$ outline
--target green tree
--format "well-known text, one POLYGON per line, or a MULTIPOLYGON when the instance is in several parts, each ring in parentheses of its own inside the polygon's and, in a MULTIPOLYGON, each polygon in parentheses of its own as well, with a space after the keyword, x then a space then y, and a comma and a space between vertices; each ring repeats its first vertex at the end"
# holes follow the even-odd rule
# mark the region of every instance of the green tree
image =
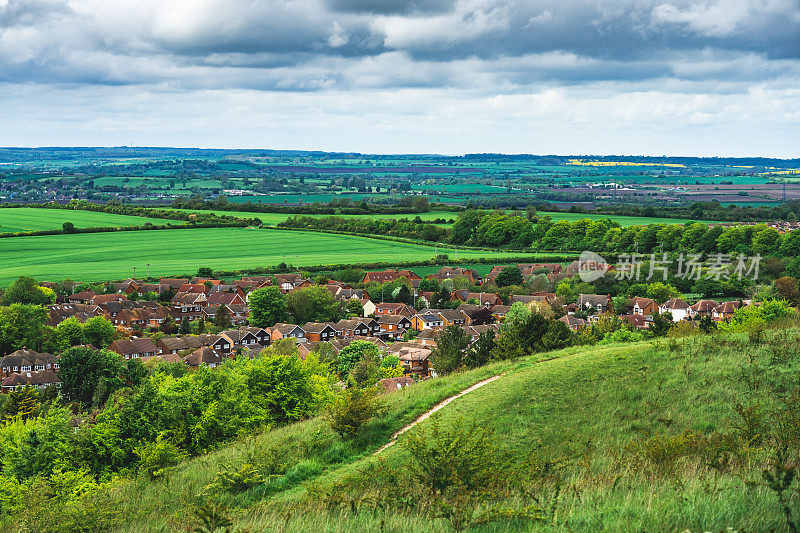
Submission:
POLYGON ((270 327, 277 323, 287 320, 288 316, 288 310, 287 303, 283 295, 277 287, 265 287, 249 293, 248 304, 250 308, 249 322, 252 326, 259 327, 270 327))
POLYGON ((345 306, 345 309, 349 315, 350 314, 360 317, 364 317, 364 306, 359 300, 355 298, 350 298, 345 306))
POLYGON ((14 304, 4 307, 0 307, 0 353, 7 353, 25 347, 32 349, 39 349, 44 342, 48 331, 47 323, 49 319, 47 311, 42 306, 27 304, 14 304))
POLYGON ((204 278, 213 278, 213 272, 212 268, 208 267, 199 267, 197 273, 197 277, 204 278))
POLYGON ((63 341, 65 347, 73 346, 83 344, 85 343, 83 324, 77 319, 72 317, 59 323, 56 327, 56 333, 63 341))
POLYGON ((431 308, 436 309, 445 309, 450 307, 451 301, 451 293, 446 287, 442 286, 439 290, 432 295, 430 303, 431 308))
POLYGON ((342 380, 347 380, 351 371, 357 364, 363 360, 368 360, 377 361, 379 357, 379 351, 376 345, 367 341, 355 341, 350 344, 341 350, 335 359, 332 367, 342 380))
POLYGON ((219 328, 226 329, 231 326, 231 314, 226 305, 220 305, 220 306, 215 313, 214 318, 214 325, 219 328))
POLYGON ((287 302, 287 306, 290 313, 298 324, 303 324, 307 322, 321 322, 336 321, 340 319, 340 312, 341 304, 328 290, 322 287, 315 286, 293 291, 288 295, 287 302))
POLYGON ((464 330, 458 326, 452 325, 445 328, 438 334, 436 347, 432 352, 429 358, 433 367, 439 375, 444 375, 449 374, 462 366, 464 362, 464 357, 470 341, 470 338, 464 330))
POLYGON ((183 335, 186 335, 191 333, 191 324, 188 318, 184 317, 181 322, 180 325, 179 329, 179 333, 183 335))
POLYGON ((87 320, 83 327, 84 335, 87 342, 98 348, 103 348, 109 345, 113 340, 115 333, 115 329, 112 323, 101 315, 87 320))
POLYGON ((62 232, 65 234, 70 234, 75 233, 75 227, 73 223, 68 221, 62 224, 62 232))
POLYGON ((60 364, 61 393, 67 401, 76 401, 89 406, 94 400, 95 404, 100 405, 114 392, 126 385, 125 372, 125 363, 118 354, 107 350, 99 350, 83 347, 74 347, 67 350, 61 355, 60 364))
POLYGON ((36 280, 28 276, 21 276, 9 286, 3 294, 2 301, 3 305, 8 305, 16 303, 23 304, 48 305, 54 303, 56 298, 54 291, 41 287, 36 280))
POLYGON ((522 275, 520 269, 516 266, 507 266, 501 270, 496 279, 496 283, 498 287, 503 287, 513 285, 521 285, 523 281, 522 275))
POLYGON ((468 368, 476 368, 484 365, 490 362, 494 356, 494 351, 496 347, 495 337, 496 337, 494 330, 487 330, 479 335, 478 339, 472 345, 464 358, 464 365, 468 368))
POLYGON ((650 283, 647 289, 647 297, 654 300, 658 303, 663 303, 672 297, 679 297, 680 293, 674 286, 660 282, 650 283))

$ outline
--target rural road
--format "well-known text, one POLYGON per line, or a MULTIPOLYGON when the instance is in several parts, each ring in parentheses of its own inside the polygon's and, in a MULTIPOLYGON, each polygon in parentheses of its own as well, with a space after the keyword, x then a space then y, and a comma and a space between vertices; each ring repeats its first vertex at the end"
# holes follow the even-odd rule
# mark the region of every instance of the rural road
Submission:
POLYGON ((478 382, 455 395, 448 397, 437 404, 431 409, 421 415, 411 423, 402 428, 393 435, 389 442, 376 451, 373 455, 377 455, 397 442, 398 437, 415 426, 419 423, 427 419, 432 415, 456 399, 465 395, 483 386, 496 380, 505 375, 505 372, 478 382))

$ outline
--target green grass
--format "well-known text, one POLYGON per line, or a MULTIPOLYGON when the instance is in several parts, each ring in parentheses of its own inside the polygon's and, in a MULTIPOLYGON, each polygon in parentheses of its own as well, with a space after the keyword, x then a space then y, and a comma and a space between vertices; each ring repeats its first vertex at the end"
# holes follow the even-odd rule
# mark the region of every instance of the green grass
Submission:
MULTIPOLYGON (((247 453, 259 449, 294 450, 288 462, 295 465, 270 484, 237 494, 218 492, 211 496, 226 506, 237 527, 253 531, 453 531, 447 521, 396 507, 397 502, 376 506, 399 483, 406 483, 411 458, 401 441, 375 458, 372 454, 398 428, 442 399, 490 375, 505 372, 505 376, 453 402, 435 415, 444 430, 472 423, 495 430, 499 445, 520 462, 534 452, 538 462, 557 461, 564 466, 553 472, 560 482, 550 481, 529 488, 542 499, 540 504, 552 510, 544 523, 509 522, 479 526, 474 531, 725 531, 786 531, 786 522, 774 494, 761 485, 746 488, 745 479, 759 480, 759 454, 752 455, 753 465, 719 473, 700 462, 679 460, 676 471, 665 475, 635 461, 628 444, 657 435, 679 435, 685 430, 701 432, 730 429, 739 422, 733 401, 764 404, 766 387, 755 391, 742 376, 752 367, 747 357, 760 348, 715 344, 709 336, 701 338, 699 348, 695 337, 676 353, 650 343, 571 348, 518 361, 497 363, 469 372, 424 382, 388 396, 388 413, 370 425, 356 442, 343 442, 320 417, 266 433, 252 441, 230 446, 184 464, 168 480, 154 483, 142 480, 121 482, 116 491, 124 518, 119 531, 183 531, 192 520, 191 503, 224 465, 241 465, 247 453), (342 506, 327 510, 314 494, 327 493, 342 497, 342 506), (550 502, 557 483, 560 487, 556 501, 550 502)), ((780 366, 787 379, 796 379, 799 370, 795 360, 780 366)), ((507 500, 510 508, 534 504, 533 500, 507 500)), ((761 350, 765 368, 771 367, 769 350, 761 350)), ((419 428, 428 428, 432 421, 424 421, 419 428)), ((797 495, 789 497, 797 509, 797 495)))
POLYGON ((21 232, 60 229, 65 221, 72 222, 77 228, 98 227, 112 227, 135 226, 143 225, 149 222, 156 225, 165 225, 167 221, 160 219, 87 211, 32 208, 23 207, 21 208, 6 208, 0 209, 0 233, 7 232, 21 232))
MULTIPOLYGON (((272 266, 284 261, 302 266, 326 264, 334 265, 367 262, 398 262, 433 259, 435 247, 343 235, 263 229, 254 231, 243 228, 210 228, 204 229, 163 230, 65 235, 0 239, 0 283, 6 284, 21 275, 29 275, 46 282, 69 278, 82 281, 117 279, 133 276, 133 267, 137 267, 137 275, 145 275, 150 262, 150 275, 161 276, 194 273, 201 265, 224 270, 272 266)), ((487 257, 518 257, 521 253, 468 251, 459 250, 459 259, 487 257)), ((438 253, 454 253, 440 246, 438 253)), ((538 254, 530 254, 533 261, 538 254)))

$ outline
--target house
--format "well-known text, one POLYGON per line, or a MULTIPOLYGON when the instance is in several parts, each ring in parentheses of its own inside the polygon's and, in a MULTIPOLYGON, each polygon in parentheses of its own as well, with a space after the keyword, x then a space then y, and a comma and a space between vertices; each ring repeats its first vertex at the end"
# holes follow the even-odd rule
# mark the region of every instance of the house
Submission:
POLYGON ((454 325, 458 326, 469 325, 471 322, 471 318, 465 312, 451 309, 423 309, 417 314, 430 314, 434 313, 439 315, 442 319, 443 327, 454 325))
POLYGON ((463 302, 467 302, 471 300, 477 301, 479 305, 491 308, 492 306, 502 304, 502 300, 497 293, 479 293, 471 292, 465 289, 453 291, 451 298, 453 300, 457 300, 463 302))
MULTIPOLYGON (((258 337, 253 333, 244 329, 231 329, 220 332, 220 336, 230 342, 230 346, 229 350, 231 353, 240 349, 251 348, 262 345, 260 345, 258 337)), ((224 351, 227 348, 223 348, 224 351)))
POLYGON ((567 314, 557 320, 567 325, 568 328, 573 331, 576 331, 586 327, 586 321, 583 319, 567 314))
POLYGON ((497 305, 491 308, 491 312, 493 317, 496 321, 500 322, 504 321, 507 312, 510 310, 511 306, 505 305, 497 305))
POLYGON ((547 270, 549 274, 558 274, 562 272, 562 266, 557 263, 525 263, 517 265, 523 277, 526 278, 532 275, 538 271, 547 270))
POLYGON ((158 355, 159 351, 157 347, 150 338, 145 338, 132 337, 128 339, 120 339, 113 342, 108 346, 109 350, 119 354, 126 360, 158 355))
POLYGON ((211 346, 203 346, 193 352, 184 359, 185 364, 191 368, 197 368, 201 365, 205 365, 210 368, 214 368, 218 366, 223 362, 225 358, 217 353, 211 346))
POLYGON ((458 277, 465 277, 474 285, 480 284, 481 280, 476 270, 456 267, 445 266, 435 273, 428 276, 428 279, 435 279, 441 282, 448 279, 452 279, 458 277))
POLYGON ((368 296, 360 300, 362 305, 364 309, 364 317, 372 316, 376 315, 377 308, 375 304, 370 300, 368 296))
POLYGON ((408 376, 400 376, 402 377, 387 378, 381 379, 378 383, 379 389, 384 393, 390 393, 408 387, 414 383, 414 379, 408 376))
POLYGON ((596 309, 596 314, 600 315, 610 310, 613 310, 611 297, 608 295, 580 294, 577 301, 577 305, 581 310, 586 311, 592 309, 596 309))
POLYGON ((401 270, 387 269, 383 271, 378 271, 366 272, 362 281, 363 285, 371 282, 384 283, 394 281, 401 278, 405 278, 410 282, 413 287, 417 288, 422 278, 410 270, 401 270))
POLYGON ((443 329, 445 326, 445 318, 437 312, 429 312, 425 313, 421 313, 414 315, 411 319, 412 328, 418 331, 423 331, 427 329, 443 329))
POLYGON ((97 295, 92 299, 90 303, 94 305, 100 306, 109 302, 127 300, 127 296, 124 294, 109 294, 105 295, 97 295))
POLYGON ((290 274, 276 274, 273 278, 274 284, 284 293, 292 292, 294 290, 301 288, 309 287, 314 285, 310 280, 304 279, 300 273, 292 273, 290 274))
POLYGON ((302 326, 302 330, 305 332, 305 336, 308 342, 320 342, 333 340, 336 336, 336 330, 330 323, 320 323, 308 322, 302 326))
POLYGON ((0 359, 0 378, 5 378, 18 373, 45 370, 50 370, 57 371, 59 367, 57 357, 48 353, 39 353, 35 351, 23 348, 1 358, 0 359))
POLYGON ((178 292, 199 293, 208 294, 208 288, 202 283, 187 283, 182 285, 178 288, 178 292))
POLYGON ((14 374, 3 379, 0 385, 0 391, 6 394, 11 392, 19 387, 32 386, 38 389, 43 389, 52 386, 60 386, 60 380, 57 375, 53 370, 44 369, 44 370, 33 371, 14 374))
POLYGON ((495 324, 485 324, 481 325, 471 325, 462 327, 464 330, 471 339, 470 343, 477 341, 478 337, 482 334, 488 331, 492 331, 496 334, 500 333, 499 332, 499 327, 495 324))
POLYGON ((671 313, 673 321, 676 322, 690 318, 692 312, 689 305, 681 298, 670 298, 668 301, 661 305, 659 309, 661 314, 671 313))
POLYGON ((188 350, 196 350, 202 346, 202 342, 198 337, 186 335, 188 336, 176 337, 163 337, 157 340, 156 344, 159 353, 164 355, 175 354, 188 350))
POLYGON ((407 305, 402 303, 388 303, 383 302, 376 304, 375 315, 379 317, 386 315, 400 315, 408 317, 412 317, 416 314, 415 310, 407 305))
POLYGON ((168 290, 172 290, 178 292, 179 288, 183 285, 189 283, 189 280, 184 278, 183 279, 171 278, 161 278, 159 282, 160 288, 159 293, 164 292, 168 290))
POLYGON ((371 334, 371 330, 368 324, 363 321, 353 319, 349 320, 343 319, 336 323, 336 328, 341 328, 343 337, 364 336, 368 336, 371 334))
POLYGON ((652 315, 627 314, 619 317, 624 322, 637 329, 643 330, 644 329, 649 329, 650 324, 652 321, 652 315))
POLYGON ((741 306, 741 302, 733 301, 727 301, 719 304, 714 308, 712 310, 712 318, 716 320, 727 320, 733 317, 736 310, 741 306))
POLYGON ((264 347, 268 346, 271 341, 271 336, 269 332, 264 328, 252 327, 240 327, 239 330, 245 330, 253 334, 256 338, 258 344, 264 347))
POLYGON ((639 297, 635 297, 627 301, 633 315, 646 316, 651 316, 660 311, 658 305, 653 299, 639 297))
POLYGON ((409 343, 396 343, 390 347, 393 354, 398 356, 406 374, 415 374, 421 377, 428 377, 431 373, 429 365, 429 357, 432 351, 430 348, 419 344, 409 343))
POLYGON ((146 290, 142 290, 141 284, 136 280, 130 278, 118 283, 113 284, 119 293, 130 295, 128 294, 147 292, 146 290))
POLYGON ((245 305, 245 299, 238 292, 215 292, 207 295, 207 305, 245 305))
POLYGON ((82 291, 75 294, 68 296, 67 299, 68 302, 73 303, 87 304, 91 303, 95 296, 97 296, 97 293, 93 291, 82 291))
POLYGON ((412 324, 410 319, 401 315, 384 315, 379 318, 377 322, 379 327, 378 331, 371 331, 372 334, 379 337, 394 340, 401 338, 404 332, 411 328, 412 324))
POLYGON ((191 293, 179 292, 171 299, 172 314, 176 322, 180 322, 184 319, 191 321, 198 319, 202 316, 201 308, 207 305, 207 298, 205 294, 201 293, 191 293))
POLYGON ((700 318, 713 316, 713 309, 719 305, 718 302, 711 300, 700 300, 693 304, 690 308, 692 317, 700 318))
POLYGON ((268 328, 268 333, 270 334, 272 343, 284 338, 296 338, 298 343, 304 343, 307 341, 305 331, 299 326, 294 324, 280 323, 276 323, 272 328, 268 328))

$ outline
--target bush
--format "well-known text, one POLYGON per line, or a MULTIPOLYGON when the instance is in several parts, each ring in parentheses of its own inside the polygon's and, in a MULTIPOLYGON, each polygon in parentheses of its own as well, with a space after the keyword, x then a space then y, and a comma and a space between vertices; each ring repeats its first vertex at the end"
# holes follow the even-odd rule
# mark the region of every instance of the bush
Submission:
POLYGON ((146 443, 136 448, 134 452, 140 459, 140 471, 145 473, 152 480, 158 479, 169 473, 173 468, 185 460, 189 457, 176 445, 162 435, 159 435, 155 442, 146 443))
POLYGON ((373 388, 366 389, 352 388, 345 391, 333 402, 328 406, 328 416, 333 430, 344 438, 353 438, 357 436, 364 425, 383 410, 383 403, 377 396, 377 391, 373 388))

